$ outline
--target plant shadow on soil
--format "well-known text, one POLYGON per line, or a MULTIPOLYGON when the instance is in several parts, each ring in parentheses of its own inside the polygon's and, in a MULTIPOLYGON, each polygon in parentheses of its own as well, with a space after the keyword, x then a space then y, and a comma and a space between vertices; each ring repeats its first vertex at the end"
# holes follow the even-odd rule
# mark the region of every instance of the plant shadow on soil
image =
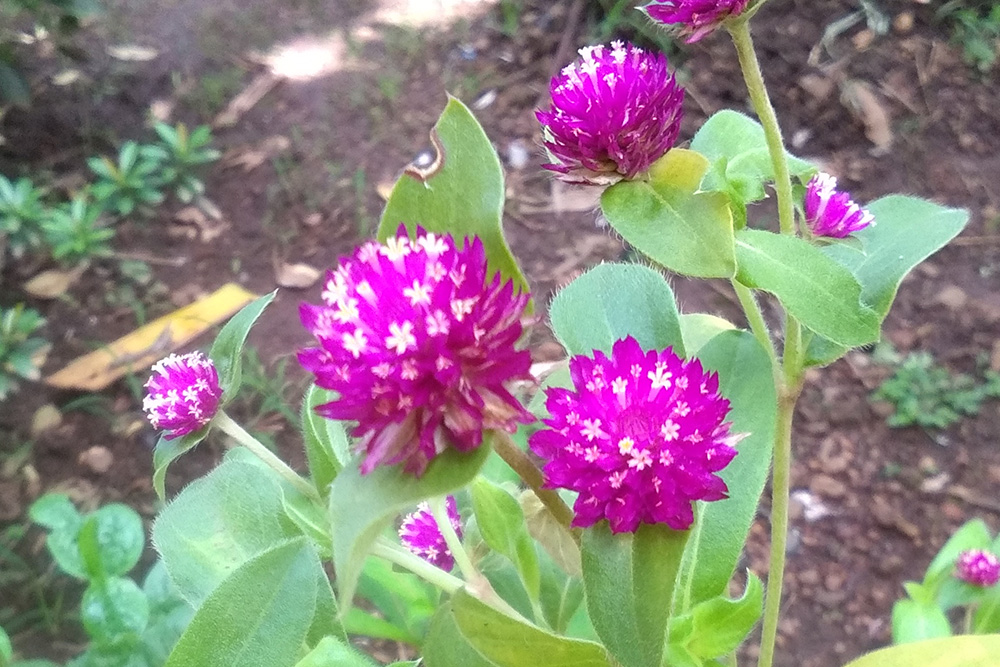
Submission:
MULTIPOLYGON (((44 83, 67 63, 42 61, 34 74, 36 98, 29 111, 13 111, 3 120, 0 170, 9 175, 46 172, 73 184, 87 155, 110 151, 121 140, 143 137, 150 112, 194 124, 215 119, 231 99, 268 76, 269 66, 284 73, 260 100, 215 133, 225 155, 207 177, 208 195, 222 213, 221 221, 202 228, 178 221, 169 208, 144 225, 126 223, 119 228, 116 249, 136 255, 184 262, 181 267, 155 261, 150 265, 167 298, 149 299, 147 317, 159 315, 233 280, 260 294, 275 288, 275 266, 288 261, 326 268, 373 231, 386 189, 423 146, 449 90, 471 104, 506 164, 508 187, 506 230, 541 303, 588 265, 622 256, 623 245, 598 225, 593 195, 560 187, 541 171, 540 133, 531 111, 546 100, 548 79, 573 52, 558 54, 573 4, 524 0, 511 31, 494 3, 423 3, 476 8, 443 24, 416 23, 419 4, 256 0, 246 3, 181 0, 159 3, 114 2, 105 19, 86 33, 82 83, 61 87, 44 83), (107 44, 128 41, 156 49, 159 56, 146 62, 120 62, 104 54, 107 44)), ((1000 82, 968 69, 927 7, 887 2, 895 28, 881 37, 860 24, 824 44, 823 28, 856 9, 851 1, 795 1, 763 9, 753 27, 780 119, 793 152, 823 164, 860 202, 898 191, 972 209, 973 221, 957 243, 937 254, 905 282, 884 331, 900 351, 928 350, 949 367, 967 371, 984 350, 1000 366, 1000 239, 996 229, 1000 203, 993 184, 1000 167, 1000 82)), ((827 667, 889 643, 890 605, 902 594, 901 581, 918 577, 951 531, 975 515, 1000 528, 995 489, 1000 482, 1000 412, 995 401, 943 433, 889 429, 867 398, 887 373, 862 350, 809 376, 795 426, 793 488, 826 505, 830 514, 818 519, 803 503, 794 503, 784 615, 780 628, 778 666, 827 667)), ((85 504, 122 500, 150 519, 157 510, 149 479, 154 435, 142 420, 135 380, 113 384, 84 410, 67 411, 60 426, 31 438, 31 415, 45 403, 63 406, 81 396, 35 385, 0 410, 2 460, 18 460, 0 476, 0 518, 8 528, 24 524, 23 511, 40 492, 61 488, 85 504), (107 447, 115 463, 103 474, 79 464, 79 455, 93 446, 107 447)), ((98 263, 61 299, 37 305, 48 318, 47 335, 55 344, 45 372, 135 328, 135 309, 107 303, 118 279, 114 264, 98 263)), ((719 34, 682 50, 681 70, 688 88, 681 139, 686 142, 709 114, 722 108, 749 109, 731 45, 719 34)), ((319 298, 316 287, 284 290, 250 337, 263 360, 276 360, 309 342, 297 321, 297 303, 319 298)), ((52 627, 32 620, 13 633, 23 654, 66 658, 77 648, 70 614, 52 627)), ((740 319, 733 297, 704 283, 673 279, 681 307, 740 319)), ((218 462, 222 449, 207 442, 171 468, 167 489, 173 493, 218 462)), ((37 597, 22 584, 0 590, 2 625, 38 610, 37 597)), ((751 534, 744 566, 767 575, 767 502, 751 534)), ((303 463, 295 429, 273 418, 264 424, 294 465, 303 463)), ((588 4, 566 41, 574 49, 595 35, 600 13, 588 4)), ((18 542, 17 549, 39 573, 50 565, 34 529, 18 542)), ((540 323, 531 337, 539 360, 556 359, 560 350, 540 323)), ((8 267, 2 281, 14 299, 32 267, 8 267)), ((365 648, 385 660, 397 658, 394 648, 375 643, 365 648)), ((290 379, 300 387, 304 377, 292 361, 290 379)), ((62 590, 70 607, 80 592, 62 590)), ((753 637, 743 653, 754 656, 753 637)), ((56 585, 42 593, 53 601, 56 585)))

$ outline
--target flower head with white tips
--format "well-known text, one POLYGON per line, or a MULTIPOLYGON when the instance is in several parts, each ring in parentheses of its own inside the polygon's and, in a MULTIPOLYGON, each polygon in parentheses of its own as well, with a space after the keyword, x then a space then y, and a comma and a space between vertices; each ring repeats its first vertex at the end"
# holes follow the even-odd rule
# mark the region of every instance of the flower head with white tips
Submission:
POLYGON ((299 362, 316 376, 316 384, 339 394, 338 400, 316 407, 317 413, 328 418, 358 422, 354 433, 366 454, 360 469, 366 474, 378 466, 402 463, 406 471, 421 476, 431 460, 450 446, 466 452, 482 444, 484 431, 495 429, 514 430, 518 422, 531 421, 530 415, 508 389, 512 381, 530 380, 530 353, 515 346, 522 334, 522 319, 529 295, 515 292, 512 282, 489 276, 484 247, 479 238, 469 240, 459 249, 452 238, 418 230, 412 241, 403 226, 384 244, 368 242, 326 276, 321 305, 301 304, 300 313, 303 325, 317 340, 318 346, 300 351, 299 362))
POLYGON ((715 30, 729 17, 741 14, 747 7, 749 0, 655 0, 641 8, 656 22, 671 26, 685 42, 690 43, 698 41, 715 30))
POLYGON ((1000 579, 1000 558, 988 551, 977 549, 961 552, 956 565, 956 577, 974 586, 983 587, 990 587, 996 585, 1000 579))
POLYGON ((598 350, 593 357, 577 356, 570 359, 570 372, 575 389, 547 388, 546 407, 552 417, 545 421, 547 428, 534 433, 529 440, 530 448, 545 461, 544 472, 548 488, 563 488, 578 492, 573 525, 585 527, 607 518, 613 533, 634 532, 641 523, 664 523, 676 530, 688 529, 693 521, 692 503, 697 500, 711 501, 726 498, 727 486, 715 473, 726 467, 736 454, 734 446, 742 436, 729 434, 730 425, 725 420, 731 404, 718 393, 718 376, 705 372, 698 360, 683 360, 670 350, 644 352, 632 337, 615 342, 610 358, 598 350))
POLYGON ((844 238, 855 232, 865 228, 874 222, 874 216, 851 199, 848 193, 837 190, 837 181, 833 176, 819 171, 808 183, 804 203, 804 208, 806 223, 813 235, 834 238, 844 238))
MULTIPOLYGON (((431 511, 428 502, 419 503, 417 510, 403 518, 399 531, 399 536, 402 543, 410 552, 424 559, 437 567, 447 571, 453 569, 455 563, 454 558, 431 511)), ((458 538, 462 537, 461 521, 454 496, 448 496, 446 500, 446 509, 449 521, 458 538)))
POLYGON ((217 372, 212 361, 199 351, 181 355, 172 354, 157 362, 152 368, 152 373, 145 385, 147 393, 143 401, 143 409, 154 428, 167 431, 166 439, 172 439, 186 435, 203 427, 215 416, 222 393, 217 372))

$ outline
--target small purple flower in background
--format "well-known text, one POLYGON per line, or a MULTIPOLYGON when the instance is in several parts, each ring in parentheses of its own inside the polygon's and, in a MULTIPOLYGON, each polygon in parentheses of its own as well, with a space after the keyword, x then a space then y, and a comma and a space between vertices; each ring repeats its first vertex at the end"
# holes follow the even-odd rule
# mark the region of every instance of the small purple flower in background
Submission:
POLYGON ((957 560, 956 571, 956 576, 963 581, 975 586, 984 587, 990 587, 1000 582, 1000 559, 993 554, 983 550, 974 549, 962 552, 957 560))
POLYGON ((738 15, 744 11, 750 0, 656 0, 641 8, 656 22, 674 26, 680 36, 688 43, 696 42, 713 31, 727 18, 738 15))
POLYGON ((216 369, 213 362, 199 351, 182 355, 172 354, 156 363, 152 368, 152 374, 146 384, 147 394, 143 401, 143 409, 154 428, 168 431, 167 440, 186 435, 203 427, 215 416, 222 393, 216 369))
POLYGON ((826 237, 843 238, 874 223, 874 216, 854 202, 848 193, 836 190, 837 182, 833 176, 820 171, 808 182, 804 203, 806 222, 813 235, 826 237))
POLYGON ((585 527, 607 518, 613 533, 634 532, 640 523, 664 523, 676 530, 688 529, 693 521, 692 501, 726 499, 727 485, 715 473, 725 468, 737 453, 733 446, 743 435, 731 435, 725 420, 731 404, 718 393, 718 375, 705 372, 698 360, 683 360, 670 350, 643 352, 636 340, 630 337, 614 343, 611 359, 597 351, 592 359, 581 355, 570 359, 570 370, 575 390, 548 388, 546 406, 552 417, 544 422, 549 427, 533 434, 529 441, 532 450, 545 460, 546 487, 577 490, 574 525, 585 527))
POLYGON ((544 140, 551 162, 542 166, 557 173, 561 179, 572 183, 608 185, 640 174, 674 145, 679 132, 684 92, 669 69, 665 56, 644 51, 632 45, 617 41, 608 46, 585 47, 579 51, 581 58, 552 79, 550 86, 552 105, 548 111, 538 110, 535 115, 543 127, 544 140))
POLYGON ((368 242, 326 276, 321 305, 301 304, 301 322, 316 338, 320 346, 300 351, 299 362, 315 375, 318 386, 337 392, 340 399, 317 407, 317 414, 332 419, 358 421, 353 435, 363 438, 359 446, 367 452, 360 469, 367 474, 377 466, 403 463, 407 472, 421 476, 432 458, 450 446, 467 452, 481 445, 485 429, 515 430, 517 423, 533 419, 507 388, 512 381, 530 380, 530 352, 514 347, 522 334, 521 319, 530 296, 515 292, 512 281, 502 282, 499 274, 490 280, 482 241, 467 239, 464 248, 458 249, 451 237, 419 231, 412 242, 401 225, 397 236, 383 244, 368 242))
MULTIPOLYGON (((450 571, 454 566, 454 559, 437 524, 427 502, 419 504, 417 510, 404 518, 399 530, 399 536, 402 543, 409 551, 443 570, 450 571)), ((460 540, 462 537, 461 522, 454 497, 449 495, 446 500, 446 508, 450 523, 460 540)))

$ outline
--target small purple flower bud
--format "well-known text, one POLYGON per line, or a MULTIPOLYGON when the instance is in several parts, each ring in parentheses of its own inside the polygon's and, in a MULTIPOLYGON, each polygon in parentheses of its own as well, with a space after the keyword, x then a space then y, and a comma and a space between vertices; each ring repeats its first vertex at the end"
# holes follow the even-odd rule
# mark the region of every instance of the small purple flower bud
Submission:
POLYGON ((156 363, 152 368, 152 374, 145 385, 147 392, 143 402, 143 409, 154 428, 168 431, 168 440, 186 435, 203 427, 215 416, 222 393, 216 369, 213 362, 198 351, 182 355, 172 354, 156 363))
MULTIPOLYGON (((404 518, 399 530, 399 536, 402 543, 409 551, 443 570, 450 571, 454 566, 454 558, 427 503, 419 503, 417 510, 404 518)), ((446 500, 446 509, 450 524, 460 539, 462 538, 461 521, 454 496, 448 496, 446 500)))
POLYGON ((544 140, 551 162, 542 166, 557 173, 559 178, 570 183, 606 185, 634 177, 643 172, 675 144, 680 127, 684 91, 677 83, 664 55, 646 52, 632 45, 616 41, 609 46, 584 47, 580 51, 580 58, 552 79, 550 86, 552 105, 548 111, 538 110, 535 115, 543 127, 544 140))
POLYGON ((874 216, 854 202, 847 193, 836 190, 837 182, 833 176, 820 171, 808 182, 804 203, 806 222, 813 235, 826 237, 843 238, 874 223, 874 216))
POLYGON ((360 470, 367 474, 377 466, 403 463, 405 471, 421 476, 432 458, 449 447, 468 452, 481 445, 485 429, 515 430, 517 423, 534 420, 509 390, 511 382, 530 379, 530 353, 515 346, 522 334, 522 318, 530 295, 515 292, 513 283, 489 274, 483 243, 476 237, 458 248, 452 238, 419 231, 412 242, 401 225, 397 235, 383 244, 367 242, 326 276, 320 305, 301 304, 301 320, 320 345, 299 352, 299 362, 316 376, 316 384, 339 394, 338 400, 316 407, 317 414, 332 419, 358 422, 353 432, 366 454, 360 470))
POLYGON ((749 0, 656 0, 641 8, 655 21, 662 24, 673 25, 678 34, 688 43, 696 42, 716 29, 727 18, 741 14, 748 4, 749 0))
POLYGON ((726 467, 737 453, 734 446, 743 436, 729 434, 730 423, 725 422, 731 403, 718 393, 718 375, 705 372, 697 359, 683 360, 671 350, 643 352, 636 340, 630 337, 614 343, 611 359, 597 350, 592 358, 577 355, 570 360, 570 372, 575 389, 548 388, 546 406, 551 416, 545 428, 529 437, 530 448, 546 462, 544 469, 547 488, 565 488, 580 493, 574 505, 574 526, 586 527, 606 518, 613 533, 634 532, 640 523, 664 523, 676 530, 687 530, 694 520, 692 503, 697 500, 713 501, 727 498, 727 485, 716 473, 726 467))
POLYGON ((990 587, 1000 582, 1000 559, 992 553, 982 550, 975 549, 962 552, 957 560, 956 569, 956 576, 961 580, 975 586, 984 587, 990 587))

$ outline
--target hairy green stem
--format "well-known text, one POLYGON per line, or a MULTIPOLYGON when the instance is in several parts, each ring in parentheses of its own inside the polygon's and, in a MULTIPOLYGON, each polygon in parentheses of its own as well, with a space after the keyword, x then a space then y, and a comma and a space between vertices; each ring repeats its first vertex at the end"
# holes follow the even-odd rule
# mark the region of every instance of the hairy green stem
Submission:
POLYGON ((436 523, 455 562, 466 581, 473 581, 482 576, 473 564, 450 520, 447 510, 446 497, 437 497, 429 500, 428 503, 436 523))
POLYGON ((307 496, 318 501, 320 497, 315 487, 300 476, 284 462, 232 419, 224 412, 220 410, 213 419, 213 424, 235 440, 239 445, 244 446, 298 490, 307 496))
POLYGON ((496 431, 493 438, 495 451, 518 475, 532 491, 549 511, 557 521, 565 527, 579 546, 580 540, 579 532, 571 527, 571 523, 574 517, 573 513, 556 491, 544 488, 544 476, 527 455, 513 442, 508 434, 496 431))
POLYGON ((738 54, 740 64, 751 101, 763 128, 768 149, 775 174, 775 185, 778 201, 778 212, 780 229, 782 234, 795 234, 794 210, 789 170, 780 129, 774 109, 769 98, 760 67, 754 48, 747 16, 742 16, 727 26, 730 32, 738 54))
POLYGON ((400 547, 380 538, 373 546, 372 554, 408 570, 433 585, 450 594, 455 593, 463 587, 464 582, 458 578, 400 547))
POLYGON ((753 334, 766 352, 770 360, 776 386, 779 386, 783 373, 778 357, 762 312, 751 290, 733 278, 731 283, 743 310, 753 334))

